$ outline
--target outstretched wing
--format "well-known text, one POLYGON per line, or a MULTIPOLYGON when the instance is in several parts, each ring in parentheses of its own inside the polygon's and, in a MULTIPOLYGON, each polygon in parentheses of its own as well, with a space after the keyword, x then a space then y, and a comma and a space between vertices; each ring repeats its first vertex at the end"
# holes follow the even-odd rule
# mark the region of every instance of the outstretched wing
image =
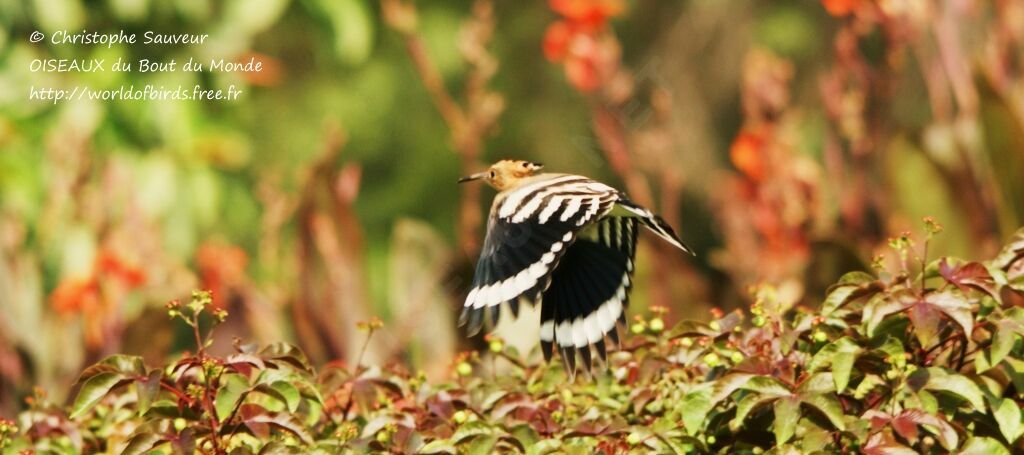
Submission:
POLYGON ((554 175, 538 178, 496 197, 489 216, 487 233, 470 290, 465 301, 459 325, 466 325, 470 336, 478 333, 488 315, 492 325, 496 323, 503 303, 510 303, 513 313, 517 313, 519 299, 535 302, 539 294, 549 284, 551 274, 580 231, 610 211, 619 197, 618 191, 608 186, 580 176, 554 175))
POLYGON ((562 265, 553 272, 550 287, 542 293, 540 339, 545 359, 550 360, 554 346, 558 346, 567 370, 571 376, 575 371, 576 353, 580 352, 586 372, 592 367, 591 347, 595 348, 599 357, 605 360, 606 352, 604 339, 607 335, 617 345, 616 325, 624 320, 633 273, 639 221, 635 218, 607 216, 581 233, 562 259, 562 265))

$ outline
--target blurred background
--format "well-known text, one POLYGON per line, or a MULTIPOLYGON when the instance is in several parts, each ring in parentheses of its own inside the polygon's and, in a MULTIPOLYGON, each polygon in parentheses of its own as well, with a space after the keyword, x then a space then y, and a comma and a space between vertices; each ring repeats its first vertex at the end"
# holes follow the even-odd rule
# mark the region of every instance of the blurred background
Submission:
MULTIPOLYGON (((792 304, 817 305, 826 287, 847 270, 867 269, 892 236, 919 228, 922 216, 933 216, 947 228, 930 246, 929 256, 989 257, 1024 218, 1024 3, 1014 0, 689 0, 420 1, 396 0, 105 0, 0 0, 0 416, 12 416, 36 384, 60 399, 83 366, 115 351, 143 355, 151 365, 190 347, 190 336, 167 317, 164 304, 197 288, 212 290, 217 305, 231 313, 215 348, 229 351, 233 337, 262 342, 284 340, 299 344, 318 366, 330 361, 353 362, 365 335, 354 328, 375 315, 386 323, 368 348, 365 363, 395 363, 439 379, 449 374, 452 356, 476 345, 454 326, 482 237, 484 218, 493 190, 454 182, 502 157, 541 161, 549 171, 579 173, 613 184, 663 214, 699 255, 686 258, 645 236, 631 310, 642 313, 652 304, 671 308, 669 319, 708 317, 708 310, 740 308, 751 302, 750 285, 767 284, 792 304), (263 62, 259 73, 31 73, 29 64, 37 58, 117 60, 222 59, 263 62), (29 89, 39 86, 109 88, 145 84, 243 88, 242 98, 232 101, 29 101, 29 89), (28 42, 32 30, 210 34, 203 45, 58 45, 28 42)), ((533 347, 535 335, 509 335, 509 342, 533 347)))

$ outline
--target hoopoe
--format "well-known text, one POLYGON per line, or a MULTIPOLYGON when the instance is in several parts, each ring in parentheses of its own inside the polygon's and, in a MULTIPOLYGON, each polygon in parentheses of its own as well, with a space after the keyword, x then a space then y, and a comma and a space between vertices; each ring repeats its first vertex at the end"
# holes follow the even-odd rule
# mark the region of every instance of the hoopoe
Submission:
POLYGON ((661 217, 630 201, 625 194, 607 185, 579 175, 541 173, 542 164, 518 160, 501 160, 486 171, 461 178, 458 183, 483 180, 498 191, 490 210, 486 235, 471 287, 465 301, 459 324, 466 325, 470 336, 478 334, 487 319, 492 327, 498 323, 501 305, 508 304, 515 318, 521 301, 541 305, 540 338, 544 359, 549 362, 556 344, 570 377, 575 376, 577 351, 581 356, 585 371, 589 373, 592 367, 592 347, 606 363, 605 337, 618 346, 617 324, 625 324, 625 314, 634 271, 638 226, 642 224, 674 247, 693 254, 661 217))

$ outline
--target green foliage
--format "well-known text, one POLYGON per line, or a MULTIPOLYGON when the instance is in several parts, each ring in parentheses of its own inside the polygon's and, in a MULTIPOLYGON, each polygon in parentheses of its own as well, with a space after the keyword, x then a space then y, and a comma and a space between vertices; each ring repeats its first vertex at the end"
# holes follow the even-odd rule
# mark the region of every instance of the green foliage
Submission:
MULTIPOLYGON (((529 453, 616 453, 633 450, 667 453, 796 453, 854 451, 865 453, 1009 453, 1024 450, 1021 398, 1024 391, 1024 310, 1012 303, 1024 299, 1024 229, 994 259, 984 264, 944 258, 930 263, 918 255, 908 234, 891 242, 901 265, 892 269, 848 274, 832 287, 819 309, 785 309, 768 288, 757 289, 750 325, 740 312, 721 315, 711 322, 683 321, 667 331, 661 324, 665 309, 655 308, 651 319, 638 319, 623 347, 609 355, 607 370, 569 385, 560 365, 531 365, 498 338, 489 338, 490 358, 467 352, 453 363, 451 382, 435 384, 400 369, 329 364, 316 374, 297 348, 281 344, 261 348, 236 344, 235 353, 222 358, 205 352, 209 337, 199 335, 202 320, 218 324, 227 315, 211 309, 209 294, 195 293, 189 304, 168 304, 169 313, 194 328, 198 350, 163 368, 149 370, 138 357, 114 355, 83 371, 71 409, 50 405, 40 396, 15 424, 6 421, 0 429, 7 448, 58 448, 80 452, 101 450, 129 454, 150 452, 313 453, 384 451, 431 453, 489 453, 508 450, 529 453)), ((379 320, 361 324, 369 343, 379 320)), ((938 230, 929 224, 929 237, 938 230)))

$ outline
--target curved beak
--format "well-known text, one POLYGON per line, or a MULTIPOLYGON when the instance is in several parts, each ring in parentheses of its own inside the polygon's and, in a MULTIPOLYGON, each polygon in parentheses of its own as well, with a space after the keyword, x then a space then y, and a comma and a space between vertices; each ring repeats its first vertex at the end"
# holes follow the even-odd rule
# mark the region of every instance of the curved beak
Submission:
POLYGON ((481 172, 467 176, 465 176, 460 178, 457 183, 463 183, 467 182, 486 178, 488 174, 487 172, 481 172))

